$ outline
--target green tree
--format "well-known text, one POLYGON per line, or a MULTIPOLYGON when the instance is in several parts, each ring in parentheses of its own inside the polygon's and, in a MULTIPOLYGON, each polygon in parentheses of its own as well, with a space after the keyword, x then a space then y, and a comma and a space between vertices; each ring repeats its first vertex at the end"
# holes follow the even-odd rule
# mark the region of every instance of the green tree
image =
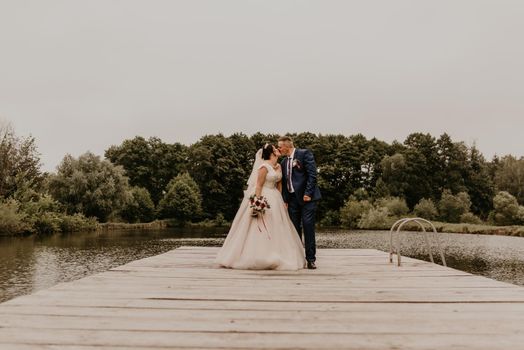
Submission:
POLYGON ((166 194, 159 203, 158 209, 159 213, 162 218, 171 218, 179 220, 183 223, 198 218, 201 213, 201 208, 202 198, 198 186, 188 173, 184 173, 179 175, 168 183, 166 194))
POLYGON ((35 140, 33 137, 22 138, 17 137, 11 125, 6 123, 0 123, 0 197, 6 198, 13 197, 18 190, 23 189, 31 189, 36 191, 40 190, 44 177, 40 169, 40 157, 37 151, 35 140))
POLYGON ((400 217, 405 216, 409 213, 409 209, 404 199, 399 197, 389 197, 380 199, 375 203, 376 207, 383 208, 387 208, 389 215, 396 217, 400 217))
POLYGON ((277 134, 265 134, 258 132, 257 132, 250 137, 250 141, 252 142, 255 147, 255 152, 260 148, 267 142, 274 144, 277 144, 278 138, 281 136, 277 134))
POLYGON ((470 211, 471 203, 469 196, 466 192, 461 192, 456 195, 454 195, 447 189, 443 191, 439 205, 439 211, 441 219, 444 221, 452 223, 456 223, 460 222, 460 216, 470 211))
MULTIPOLYGON (((291 137, 292 138, 294 142, 294 146, 297 148, 305 148, 310 150, 314 153, 315 153, 317 144, 318 144, 318 137, 316 134, 309 132, 303 132, 301 133, 287 133, 286 135, 291 137)), ((273 141, 271 138, 269 140, 273 141)), ((271 136, 273 135, 268 135, 271 136)))
POLYGON ((50 195, 39 193, 29 199, 22 202, 15 199, 10 199, 0 203, 0 235, 11 235, 23 233, 48 234, 58 232, 69 232, 95 230, 98 224, 95 219, 88 219, 81 214, 76 214, 72 216, 64 214, 62 205, 52 198, 50 195))
POLYGON ((368 150, 369 144, 366 138, 361 133, 356 135, 353 135, 348 138, 347 142, 341 145, 338 165, 344 170, 344 174, 347 179, 349 193, 344 194, 348 194, 359 188, 364 188, 368 191, 368 182, 369 174, 363 172, 363 168, 368 150))
POLYGON ((242 133, 236 133, 228 137, 234 150, 234 154, 238 160, 239 168, 242 174, 238 175, 247 179, 251 172, 255 155, 258 149, 254 142, 246 135, 242 133))
POLYGON ((323 135, 321 134, 311 146, 311 149, 314 154, 317 165, 322 165, 332 163, 337 157, 341 147, 343 145, 347 142, 347 137, 339 134, 335 135, 323 135))
POLYGON ((67 154, 57 169, 57 174, 51 176, 49 180, 49 190, 53 197, 65 206, 68 214, 81 213, 89 217, 94 216, 104 223, 112 213, 120 211, 126 202, 129 189, 128 180, 121 166, 116 166, 108 161, 103 160, 88 151, 77 159, 67 154))
POLYGON ((205 217, 209 219, 215 218, 218 213, 222 213, 227 220, 231 220, 234 216, 240 203, 247 180, 247 175, 244 170, 236 153, 232 141, 220 134, 215 136, 204 136, 196 143, 191 146, 189 150, 189 157, 191 160, 188 165, 189 174, 197 183, 202 195, 203 201, 203 208, 205 217))
POLYGON ((445 188, 449 189, 452 193, 457 193, 467 191, 464 180, 468 175, 468 148, 461 142, 453 142, 448 134, 444 133, 436 142, 438 156, 440 169, 440 178, 435 179, 439 189, 445 188))
POLYGON ((475 146, 474 146, 469 149, 468 162, 468 175, 464 178, 467 191, 471 198, 472 206, 472 212, 484 218, 486 218, 493 207, 493 199, 495 192, 493 178, 490 172, 489 164, 485 160, 483 156, 475 146))
POLYGON ((320 203, 318 212, 320 216, 325 216, 330 211, 338 211, 344 205, 344 201, 349 197, 352 192, 352 187, 348 184, 349 172, 344 162, 344 157, 341 152, 341 148, 347 141, 347 137, 340 135, 327 135, 319 137, 318 142, 313 150, 318 170, 318 185, 321 191, 323 197, 320 203))
POLYGON ((372 207, 362 215, 358 222, 358 227, 362 229, 385 229, 389 227, 394 223, 395 219, 392 218, 387 208, 383 207, 372 207))
POLYGON ((388 186, 381 177, 377 181, 375 187, 372 192, 372 197, 375 199, 385 198, 391 196, 391 194, 388 186))
POLYGON ((406 148, 403 154, 405 158, 405 181, 403 181, 406 185, 404 191, 405 197, 409 207, 412 208, 422 198, 439 198, 441 189, 440 185, 442 181, 442 170, 437 144, 435 138, 428 134, 415 133, 408 136, 404 143, 406 148))
POLYGON ((415 206, 413 211, 416 216, 419 217, 423 218, 427 220, 431 220, 436 219, 438 215, 438 211, 436 206, 433 201, 434 200, 423 198, 415 206))
POLYGON ((405 156, 399 153, 390 156, 388 155, 383 158, 381 162, 382 173, 381 182, 377 183, 383 183, 387 191, 381 190, 390 194, 390 195, 404 197, 406 191, 409 186, 407 175, 408 167, 405 156))
POLYGON ((374 139, 368 141, 361 133, 347 138, 339 135, 323 136, 318 138, 314 146, 318 151, 319 186, 324 198, 321 204, 322 212, 336 209, 341 207, 346 199, 358 189, 362 188, 372 193, 381 174, 381 159, 390 151, 387 144, 374 139))
POLYGON ((500 164, 495 174, 495 184, 498 191, 506 191, 515 197, 519 203, 524 204, 524 158, 517 159, 516 157, 509 155, 504 157, 500 160, 500 164))
POLYGON ((367 142, 367 148, 361 157, 361 164, 362 180, 365 188, 368 192, 372 192, 382 175, 382 159, 387 155, 391 155, 391 147, 386 143, 375 138, 373 138, 367 142))
POLYGON ((360 219, 361 219, 362 215, 366 213, 373 208, 372 204, 368 200, 358 201, 355 197, 351 196, 345 204, 340 210, 340 220, 343 226, 350 228, 356 228, 360 219))
POLYGON ((519 206, 517 199, 511 194, 505 191, 501 191, 496 194, 493 200, 494 210, 490 213, 489 220, 493 223, 500 225, 510 225, 517 224, 522 222, 524 211, 524 207, 519 206))
POLYGON ((26 222, 30 225, 32 233, 45 234, 49 234, 57 232, 60 232, 60 225, 63 217, 61 205, 48 194, 41 194, 29 201, 22 202, 21 208, 26 215, 26 222))
POLYGON ((27 222, 27 215, 23 213, 20 209, 20 203, 13 199, 9 199, 4 201, 0 201, 0 236, 5 235, 13 235, 20 234, 26 232, 30 232, 31 228, 27 222))
POLYGON ((128 199, 124 205, 120 213, 121 217, 128 222, 132 223, 139 222, 149 222, 155 219, 155 206, 147 189, 135 186, 130 189, 128 196, 128 199))
POLYGON ((164 143, 161 139, 154 137, 148 139, 138 136, 133 139, 123 141, 121 145, 117 146, 111 146, 105 153, 105 157, 115 164, 120 165, 124 168, 128 177, 131 185, 146 188, 149 192, 154 202, 157 203, 162 197, 162 192, 170 180, 175 177, 181 172, 185 170, 187 163, 187 147, 179 143, 171 144, 164 143))

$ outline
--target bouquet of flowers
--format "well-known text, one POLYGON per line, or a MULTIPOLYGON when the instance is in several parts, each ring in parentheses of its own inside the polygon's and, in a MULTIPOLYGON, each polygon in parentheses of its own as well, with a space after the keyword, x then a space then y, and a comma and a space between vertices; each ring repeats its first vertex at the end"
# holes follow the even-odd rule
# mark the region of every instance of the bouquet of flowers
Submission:
POLYGON ((258 230, 262 233, 262 229, 260 225, 260 221, 262 221, 263 226, 267 234, 269 239, 271 239, 271 236, 268 230, 264 220, 263 215, 266 209, 270 209, 270 206, 266 198, 262 196, 257 196, 254 194, 250 196, 250 207, 252 211, 251 216, 257 219, 258 230))
POLYGON ((270 206, 267 200, 263 195, 259 197, 254 194, 250 196, 250 207, 252 210, 252 216, 256 218, 259 214, 263 215, 264 214, 266 209, 270 209, 270 206))

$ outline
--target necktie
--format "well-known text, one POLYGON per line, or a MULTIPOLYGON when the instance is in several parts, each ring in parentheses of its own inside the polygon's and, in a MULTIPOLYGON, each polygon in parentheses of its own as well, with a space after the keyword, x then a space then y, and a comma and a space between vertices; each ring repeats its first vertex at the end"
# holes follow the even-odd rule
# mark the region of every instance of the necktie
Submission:
POLYGON ((289 193, 293 192, 292 191, 292 178, 291 180, 292 172, 292 158, 290 157, 288 157, 287 168, 287 188, 289 193))

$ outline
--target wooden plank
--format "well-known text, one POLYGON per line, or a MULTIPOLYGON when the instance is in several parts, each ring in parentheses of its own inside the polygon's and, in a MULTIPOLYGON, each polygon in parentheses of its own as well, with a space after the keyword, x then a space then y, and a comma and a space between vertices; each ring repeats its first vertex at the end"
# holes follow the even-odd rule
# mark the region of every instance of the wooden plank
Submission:
POLYGON ((317 313, 313 318, 308 318, 311 314, 302 314, 298 312, 280 313, 276 316, 266 312, 251 313, 247 312, 232 314, 224 312, 224 314, 192 310, 176 313, 172 313, 172 317, 160 317, 151 314, 147 317, 91 316, 80 315, 76 316, 22 315, 0 315, 0 328, 11 329, 40 329, 53 330, 57 329, 80 330, 96 330, 168 332, 230 332, 247 333, 251 332, 274 333, 291 333, 362 334, 402 333, 417 334, 435 332, 443 333, 476 334, 480 332, 499 335, 519 332, 524 322, 524 316, 513 313, 509 317, 499 314, 488 318, 481 324, 469 322, 476 317, 476 313, 463 313, 456 315, 442 312, 429 318, 427 314, 393 315, 371 315, 364 313, 329 315, 317 313), (309 319, 315 322, 301 322, 309 319))
POLYGON ((39 296, 35 295, 30 298, 18 298, 0 305, 1 312, 11 312, 15 308, 29 307, 35 309, 40 306, 54 308, 69 308, 73 307, 86 308, 107 308, 111 309, 126 308, 153 309, 161 309, 222 310, 257 310, 278 312, 290 310, 305 311, 348 312, 362 311, 373 312, 414 312, 430 312, 440 310, 447 312, 457 312, 474 310, 480 312, 492 312, 496 310, 502 312, 520 312, 524 311, 523 303, 500 302, 460 303, 445 302, 436 304, 432 302, 419 303, 409 302, 335 303, 325 301, 306 303, 295 301, 282 302, 274 301, 190 300, 136 299, 131 300, 127 299, 101 298, 95 297, 87 299, 83 298, 70 298, 66 299, 49 296, 39 296))
POLYGON ((41 345, 46 344, 70 346, 78 344, 96 346, 100 348, 122 346, 132 347, 136 346, 154 348, 177 348, 181 347, 220 348, 280 349, 284 348, 293 349, 431 349, 439 348, 459 349, 516 349, 521 343, 522 335, 513 333, 502 336, 491 334, 476 334, 472 336, 461 334, 451 334, 434 331, 429 333, 417 334, 368 333, 364 334, 310 333, 272 333, 254 332, 248 333, 198 332, 166 332, 162 331, 152 332, 100 330, 85 330, 81 331, 66 329, 49 330, 45 329, 34 329, 30 332, 16 329, 0 329, 0 338, 4 344, 20 343, 41 345))
MULTIPOLYGON (((305 276, 298 277, 292 280, 285 277, 270 278, 272 282, 278 283, 279 287, 289 286, 316 287, 320 286, 324 288, 334 287, 347 288, 385 287, 389 288, 406 287, 426 289, 431 288, 462 288, 475 287, 520 289, 514 285, 499 282, 475 276, 458 276, 454 275, 448 276, 405 276, 399 277, 396 275, 376 277, 361 276, 357 279, 350 278, 344 279, 333 277, 328 277, 321 279, 317 279, 305 276)), ((163 276, 154 277, 141 275, 137 276, 129 274, 124 276, 102 275, 98 277, 81 280, 54 288, 54 290, 62 290, 70 288, 80 289, 84 288, 104 286, 108 288, 117 287, 125 288, 125 286, 137 284, 138 280, 147 281, 147 287, 151 288, 176 286, 181 288, 188 285, 206 287, 211 288, 215 286, 231 286, 231 278, 225 277, 197 277, 190 275, 182 275, 169 277, 163 276)), ((268 278, 238 277, 235 280, 235 287, 253 286, 262 287, 267 286, 268 278)))
POLYGON ((509 302, 524 302, 524 288, 499 289, 493 288, 463 289, 432 289, 426 290, 422 293, 409 287, 393 289, 382 288, 378 289, 343 289, 331 290, 304 288, 290 288, 250 289, 240 290, 231 285, 226 288, 219 288, 215 287, 211 290, 204 290, 200 288, 172 288, 164 290, 141 290, 142 286, 136 286, 136 290, 109 290, 101 289, 84 291, 75 289, 61 290, 50 289, 37 292, 38 295, 51 295, 64 298, 73 297, 82 298, 99 297, 119 299, 174 299, 213 300, 276 301, 285 302, 290 301, 313 302, 477 302, 481 301, 486 302, 500 301, 509 302))

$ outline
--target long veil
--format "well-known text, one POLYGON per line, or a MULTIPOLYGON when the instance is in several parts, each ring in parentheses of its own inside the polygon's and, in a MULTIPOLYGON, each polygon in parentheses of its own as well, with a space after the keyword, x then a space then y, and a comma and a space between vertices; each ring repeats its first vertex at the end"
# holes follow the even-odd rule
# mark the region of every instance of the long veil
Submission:
POLYGON ((253 194, 254 194, 256 187, 258 175, 258 171, 260 167, 263 163, 262 154, 262 149, 261 147, 256 153, 254 162, 251 174, 250 175, 247 182, 248 187, 247 188, 245 194, 249 196, 253 194))

